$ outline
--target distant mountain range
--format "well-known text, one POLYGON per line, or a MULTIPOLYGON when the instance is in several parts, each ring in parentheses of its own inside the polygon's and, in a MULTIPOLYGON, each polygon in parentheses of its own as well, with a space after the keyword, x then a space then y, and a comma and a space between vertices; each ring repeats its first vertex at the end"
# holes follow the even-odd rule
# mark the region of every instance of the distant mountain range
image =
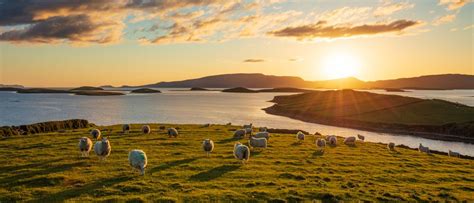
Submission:
POLYGON ((0 88, 24 88, 24 86, 20 85, 10 85, 0 84, 0 88))
POLYGON ((258 88, 274 88, 283 87, 306 88, 335 88, 339 89, 350 88, 370 88, 385 89, 389 88, 408 89, 474 89, 474 75, 453 74, 431 75, 416 77, 387 80, 371 81, 366 82, 353 77, 332 80, 318 81, 306 81, 299 77, 289 76, 280 76, 266 75, 258 73, 238 73, 236 74, 228 74, 209 76, 195 79, 191 79, 179 81, 163 82, 139 86, 123 86, 121 87, 134 88, 140 87, 157 88, 169 87, 182 88, 200 87, 207 88, 228 88, 235 87, 258 88))

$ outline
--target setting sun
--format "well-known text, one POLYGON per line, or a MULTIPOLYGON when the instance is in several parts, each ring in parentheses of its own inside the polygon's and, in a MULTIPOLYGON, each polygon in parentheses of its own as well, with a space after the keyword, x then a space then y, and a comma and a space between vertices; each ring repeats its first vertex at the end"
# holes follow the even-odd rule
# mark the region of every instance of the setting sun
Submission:
POLYGON ((358 72, 360 67, 360 63, 358 59, 352 55, 351 54, 343 53, 338 53, 330 55, 323 61, 323 74, 327 77, 332 79, 337 78, 341 78, 354 76, 359 73, 358 72))

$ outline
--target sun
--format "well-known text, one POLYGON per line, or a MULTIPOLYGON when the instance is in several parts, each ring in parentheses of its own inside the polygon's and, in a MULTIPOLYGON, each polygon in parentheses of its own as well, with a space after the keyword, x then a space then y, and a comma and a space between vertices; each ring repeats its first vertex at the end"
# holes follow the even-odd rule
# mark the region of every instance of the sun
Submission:
POLYGON ((336 53, 326 57, 326 58, 323 62, 323 74, 327 77, 331 79, 340 78, 351 77, 357 75, 359 71, 360 65, 360 63, 358 59, 353 55, 345 53, 336 53))

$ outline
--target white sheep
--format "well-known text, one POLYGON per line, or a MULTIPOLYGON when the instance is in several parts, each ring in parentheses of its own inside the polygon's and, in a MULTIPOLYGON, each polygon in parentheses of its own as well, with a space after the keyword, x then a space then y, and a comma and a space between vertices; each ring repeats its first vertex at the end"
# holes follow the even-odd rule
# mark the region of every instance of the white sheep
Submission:
POLYGON ((131 130, 131 126, 128 124, 124 124, 123 126, 122 124, 122 129, 123 133, 127 133, 131 130))
POLYGON ((448 152, 448 156, 451 157, 455 157, 459 158, 461 156, 460 153, 449 150, 448 152))
POLYGON ((337 144, 337 137, 335 135, 331 135, 327 137, 327 141, 329 142, 329 145, 334 146, 338 145, 337 144))
POLYGON ((141 175, 145 175, 145 169, 147 165, 147 157, 145 152, 144 151, 135 149, 135 150, 130 151, 128 157, 130 166, 135 170, 139 170, 141 174, 141 175))
POLYGON ((213 141, 209 139, 205 139, 202 144, 203 149, 206 153, 209 158, 211 152, 213 151, 214 147, 214 143, 213 141))
POLYGON ((101 138, 101 131, 98 129, 93 129, 90 133, 93 138, 97 140, 100 140, 101 138))
POLYGON ((349 145, 355 145, 356 139, 356 137, 352 136, 348 137, 347 136, 344 140, 344 144, 349 145))
POLYGON ((249 141, 247 142, 249 142, 249 146, 251 146, 253 148, 267 148, 267 139, 265 138, 258 138, 250 137, 249 141))
POLYGON ((85 137, 81 137, 83 138, 79 139, 79 143, 78 145, 79 149, 81 152, 81 157, 88 157, 90 152, 92 148, 92 142, 89 138, 85 137))
POLYGON ((241 142, 236 142, 234 146, 234 150, 233 153, 235 158, 242 161, 242 164, 244 164, 249 160, 250 156, 250 149, 246 146, 240 143, 241 142))
POLYGON ((391 142, 387 144, 387 147, 389 151, 395 151, 395 143, 391 142))
POLYGON ((268 141, 270 137, 270 134, 267 132, 259 132, 254 135, 252 136, 255 138, 266 138, 267 140, 268 141))
POLYGON ((247 125, 243 125, 244 130, 245 129, 248 128, 252 128, 253 126, 253 124, 251 123, 247 125))
POLYGON ((101 141, 97 141, 94 146, 94 151, 99 158, 100 160, 104 160, 110 155, 111 151, 111 147, 110 143, 108 139, 108 137, 103 137, 101 141))
POLYGON ((151 129, 149 125, 146 125, 142 126, 142 132, 145 134, 150 134, 151 133, 151 129))
POLYGON ((322 139, 323 138, 318 138, 316 141, 316 146, 319 148, 324 148, 326 145, 326 140, 322 139))
POLYGON ((243 139, 241 138, 245 137, 246 131, 245 129, 241 129, 234 132, 234 138, 243 139))
POLYGON ((267 132, 267 127, 260 127, 259 130, 259 132, 267 132))
POLYGON ((251 135, 252 135, 253 129, 254 128, 245 128, 245 130, 246 134, 251 135))
POLYGON ((303 132, 299 131, 296 135, 296 137, 297 141, 301 142, 305 140, 305 134, 303 132))
POLYGON ((175 139, 178 135, 178 132, 176 128, 169 128, 167 132, 168 135, 171 139, 171 137, 175 137, 175 139))
POLYGON ((365 136, 358 134, 357 135, 358 139, 362 140, 363 142, 365 140, 365 136))
POLYGON ((430 154, 430 150, 429 147, 427 147, 423 146, 420 142, 418 150, 419 152, 423 152, 429 154, 430 154))

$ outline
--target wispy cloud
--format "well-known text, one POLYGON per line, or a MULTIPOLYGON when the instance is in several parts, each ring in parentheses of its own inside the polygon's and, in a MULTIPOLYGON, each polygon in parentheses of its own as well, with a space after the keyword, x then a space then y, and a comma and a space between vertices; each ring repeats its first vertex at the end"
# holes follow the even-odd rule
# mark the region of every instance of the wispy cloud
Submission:
POLYGON ((246 59, 242 62, 247 63, 256 63, 265 62, 265 60, 263 59, 246 59))
POLYGON ((455 20, 456 16, 455 14, 450 14, 437 18, 433 21, 433 25, 437 26, 440 25, 451 22, 455 20))
POLYGON ((385 1, 384 4, 378 7, 374 10, 374 15, 377 16, 386 16, 391 15, 399 11, 405 10, 408 9, 412 8, 416 5, 406 2, 393 3, 390 1, 385 1))
POLYGON ((472 0, 440 0, 439 3, 439 5, 446 5, 448 10, 456 10, 461 8, 471 1, 472 0))
POLYGON ((314 24, 311 24, 293 27, 288 27, 283 29, 270 32, 267 34, 279 37, 290 37, 295 38, 298 40, 309 40, 317 38, 329 38, 327 39, 369 35, 374 35, 386 33, 395 33, 402 34, 402 31, 411 27, 421 24, 422 23, 417 21, 403 20, 398 20, 390 23, 377 23, 373 24, 351 25, 342 24, 340 25, 331 25, 324 21, 320 21, 314 24))

